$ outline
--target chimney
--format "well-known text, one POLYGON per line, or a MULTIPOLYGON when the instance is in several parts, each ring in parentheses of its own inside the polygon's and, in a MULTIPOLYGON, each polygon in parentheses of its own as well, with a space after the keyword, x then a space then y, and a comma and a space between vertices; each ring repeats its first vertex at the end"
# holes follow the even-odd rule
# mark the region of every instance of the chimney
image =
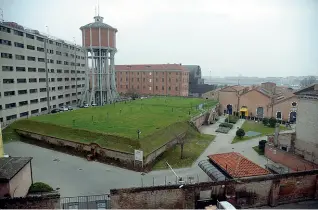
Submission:
POLYGON ((274 141, 274 145, 275 147, 278 146, 278 139, 280 128, 280 124, 278 123, 276 123, 275 130, 274 141))

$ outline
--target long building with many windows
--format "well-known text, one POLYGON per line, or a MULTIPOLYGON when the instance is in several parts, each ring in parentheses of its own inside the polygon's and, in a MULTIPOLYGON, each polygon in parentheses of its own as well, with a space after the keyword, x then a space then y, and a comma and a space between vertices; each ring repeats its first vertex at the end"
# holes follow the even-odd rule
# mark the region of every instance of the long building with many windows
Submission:
POLYGON ((0 123, 7 124, 19 118, 31 116, 46 113, 52 109, 65 105, 75 105, 80 99, 86 84, 86 60, 84 50, 80 46, 72 44, 60 39, 53 38, 50 36, 40 33, 36 30, 31 30, 12 22, 0 22, 0 119, 0 123))

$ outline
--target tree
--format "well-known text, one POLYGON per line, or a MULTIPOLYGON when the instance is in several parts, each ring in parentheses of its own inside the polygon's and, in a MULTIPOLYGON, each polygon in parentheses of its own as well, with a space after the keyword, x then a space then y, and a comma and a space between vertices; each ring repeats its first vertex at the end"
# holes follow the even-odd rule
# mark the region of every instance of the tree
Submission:
POLYGON ((277 120, 273 117, 272 116, 269 120, 269 126, 273 128, 275 128, 275 126, 277 122, 277 120))
POLYGON ((264 118, 263 121, 262 121, 265 126, 267 126, 269 122, 269 119, 268 118, 264 118))
POLYGON ((301 87, 306 87, 310 85, 315 83, 316 81, 316 77, 314 76, 310 76, 306 78, 305 78, 302 80, 300 82, 301 87))
POLYGON ((236 131, 236 136, 240 138, 241 140, 245 135, 245 131, 241 128, 236 131))

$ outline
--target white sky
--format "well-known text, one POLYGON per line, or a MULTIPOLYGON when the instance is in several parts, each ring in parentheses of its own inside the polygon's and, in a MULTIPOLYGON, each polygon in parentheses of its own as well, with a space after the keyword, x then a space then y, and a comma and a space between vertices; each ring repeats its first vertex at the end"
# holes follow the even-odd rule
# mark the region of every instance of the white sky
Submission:
MULTIPOLYGON (((318 75, 318 0, 312 0, 157 0, 100 0, 100 15, 104 17, 104 22, 118 29, 116 64, 168 63, 196 64, 201 66, 204 75, 221 76, 283 76, 318 75)), ((79 27, 93 21, 97 0, 0 0, 0 6, 3 10, 4 20, 13 21, 31 28, 46 32, 46 24, 50 34, 71 41, 75 36, 77 44, 82 42, 79 27)))

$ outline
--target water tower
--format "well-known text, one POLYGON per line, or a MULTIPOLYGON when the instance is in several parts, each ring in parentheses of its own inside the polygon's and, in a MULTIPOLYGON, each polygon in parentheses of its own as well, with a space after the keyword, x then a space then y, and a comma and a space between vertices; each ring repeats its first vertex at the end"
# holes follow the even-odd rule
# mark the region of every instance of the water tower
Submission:
POLYGON ((114 57, 117 51, 116 46, 116 35, 117 29, 103 23, 103 17, 98 15, 94 17, 95 22, 79 27, 82 32, 82 43, 83 47, 86 51, 87 59, 87 67, 90 69, 87 73, 87 81, 89 81, 89 85, 86 85, 85 92, 81 101, 81 104, 85 103, 92 104, 103 105, 106 103, 112 103, 118 96, 117 89, 116 91, 114 57))

